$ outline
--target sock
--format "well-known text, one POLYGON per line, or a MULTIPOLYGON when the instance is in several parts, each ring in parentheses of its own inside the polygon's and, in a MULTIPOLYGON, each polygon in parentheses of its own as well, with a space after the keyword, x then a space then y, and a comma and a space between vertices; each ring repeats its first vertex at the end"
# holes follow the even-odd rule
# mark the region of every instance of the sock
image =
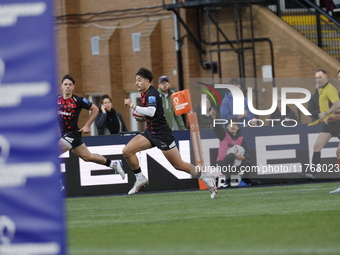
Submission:
POLYGON ((106 158, 106 160, 105 165, 109 167, 110 167, 111 162, 112 161, 106 158))
POLYGON ((136 176, 138 173, 142 173, 141 172, 140 166, 138 169, 134 170, 133 171, 136 176))
POLYGON ((200 173, 199 171, 195 177, 198 178, 200 178, 202 175, 201 171, 200 173))
POLYGON ((314 152, 313 155, 312 160, 312 164, 316 167, 317 164, 320 164, 321 154, 321 152, 314 152))

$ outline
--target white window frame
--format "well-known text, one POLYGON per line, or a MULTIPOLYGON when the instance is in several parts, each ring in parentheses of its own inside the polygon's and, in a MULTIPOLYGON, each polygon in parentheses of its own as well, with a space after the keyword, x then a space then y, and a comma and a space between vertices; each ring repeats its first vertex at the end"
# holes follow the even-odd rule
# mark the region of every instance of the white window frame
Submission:
POLYGON ((141 51, 141 47, 140 42, 141 33, 133 33, 132 36, 132 42, 133 50, 134 52, 139 51, 141 51))
POLYGON ((98 36, 94 37, 91 37, 91 49, 92 55, 99 55, 100 53, 100 37, 98 36))
MULTIPOLYGON (((139 122, 136 121, 132 115, 133 110, 130 107, 130 115, 129 113, 130 119, 130 130, 133 131, 145 131, 143 130, 139 130, 139 122)), ((138 105, 137 101, 138 101, 139 98, 140 100, 141 94, 140 92, 130 92, 129 94, 129 98, 132 102, 133 104, 138 105)))
MULTIPOLYGON (((100 98, 102 95, 103 94, 99 92, 95 92, 93 93, 86 93, 86 94, 88 97, 90 102, 91 102, 96 105, 97 99, 101 99, 100 98)), ((95 125, 95 121, 91 124, 90 131, 90 135, 92 136, 96 136, 98 135, 98 131, 95 125)), ((90 112, 89 113, 90 115, 90 112)))

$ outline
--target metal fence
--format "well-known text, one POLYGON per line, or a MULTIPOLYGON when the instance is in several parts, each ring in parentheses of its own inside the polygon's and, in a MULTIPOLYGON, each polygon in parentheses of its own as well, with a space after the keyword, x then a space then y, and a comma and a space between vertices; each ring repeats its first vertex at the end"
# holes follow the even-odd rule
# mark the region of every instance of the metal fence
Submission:
POLYGON ((337 60, 340 61, 340 9, 331 10, 325 3, 327 1, 319 0, 310 1, 308 0, 269 0, 267 3, 267 7, 302 34, 313 42, 337 60))

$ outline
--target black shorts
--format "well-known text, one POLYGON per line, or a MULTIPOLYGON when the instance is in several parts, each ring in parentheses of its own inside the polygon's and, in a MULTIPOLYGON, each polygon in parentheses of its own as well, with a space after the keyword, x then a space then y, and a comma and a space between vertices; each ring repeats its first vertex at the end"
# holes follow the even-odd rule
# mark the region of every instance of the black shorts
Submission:
POLYGON ((338 137, 340 140, 340 121, 336 121, 334 122, 330 122, 329 124, 323 123, 322 124, 322 128, 321 132, 329 133, 333 136, 331 137, 338 137))
POLYGON ((82 133, 77 131, 71 131, 61 137, 60 139, 70 150, 75 148, 83 144, 82 137, 82 133))
POLYGON ((146 129, 141 135, 148 139, 153 147, 155 147, 155 146, 161 150, 166 151, 171 149, 175 147, 176 145, 174 136, 171 134, 165 133, 167 134, 151 135, 146 129))

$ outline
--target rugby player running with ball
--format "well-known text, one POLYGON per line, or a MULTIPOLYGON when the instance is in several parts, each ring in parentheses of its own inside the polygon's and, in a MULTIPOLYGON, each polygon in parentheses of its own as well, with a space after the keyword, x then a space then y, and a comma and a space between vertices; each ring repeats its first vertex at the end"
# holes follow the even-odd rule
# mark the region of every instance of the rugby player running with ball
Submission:
POLYGON ((130 99, 124 99, 124 104, 134 110, 141 115, 145 115, 147 126, 145 132, 136 136, 123 148, 123 155, 136 176, 136 180, 133 187, 128 193, 130 195, 135 194, 143 186, 148 182, 147 178, 142 174, 136 153, 156 146, 156 147, 160 149, 169 162, 178 170, 186 172, 203 181, 209 189, 211 199, 215 198, 217 191, 215 180, 202 172, 198 172, 195 168, 195 166, 182 160, 178 149, 177 149, 173 133, 166 121, 162 104, 162 100, 157 89, 151 85, 154 76, 151 71, 145 68, 140 68, 136 75, 136 83, 137 90, 141 92, 141 98, 142 106, 137 106, 132 103, 130 99))

